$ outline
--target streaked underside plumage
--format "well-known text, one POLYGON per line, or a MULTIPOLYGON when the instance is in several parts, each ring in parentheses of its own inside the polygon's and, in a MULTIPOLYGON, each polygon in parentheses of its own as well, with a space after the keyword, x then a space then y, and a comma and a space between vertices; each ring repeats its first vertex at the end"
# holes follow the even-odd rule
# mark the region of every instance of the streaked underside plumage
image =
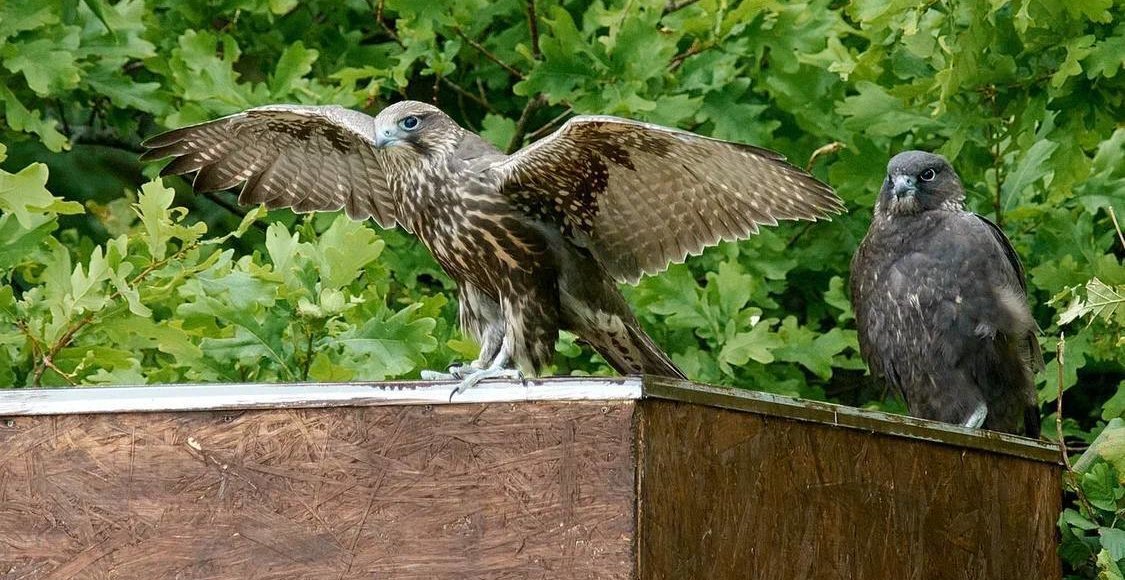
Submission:
POLYGON ((263 107, 159 135, 147 141, 144 159, 174 157, 161 174, 197 173, 193 186, 199 190, 225 189, 245 180, 239 201, 310 212, 343 209, 354 219, 372 217, 383 227, 399 225, 416 234, 459 285, 463 329, 483 345, 476 366, 505 363, 508 357, 534 374, 548 361, 560 328, 572 330, 607 358, 619 372, 684 376, 642 330, 613 282, 634 281, 719 241, 742 239, 781 219, 820 219, 843 208, 832 190, 768 150, 711 139, 673 129, 607 116, 576 116, 551 135, 509 156, 462 128, 434 106, 406 100, 386 108, 376 118, 343 108, 282 105, 263 107))
POLYGON ((861 353, 874 374, 882 376, 903 395, 911 415, 1037 437, 1039 430, 1039 413, 1033 375, 1044 367, 1035 323, 1028 308, 1023 268, 1016 253, 1000 228, 985 218, 964 209, 962 186, 955 172, 941 156, 920 152, 905 152, 891 160, 872 223, 852 262, 851 295, 857 323, 861 353))

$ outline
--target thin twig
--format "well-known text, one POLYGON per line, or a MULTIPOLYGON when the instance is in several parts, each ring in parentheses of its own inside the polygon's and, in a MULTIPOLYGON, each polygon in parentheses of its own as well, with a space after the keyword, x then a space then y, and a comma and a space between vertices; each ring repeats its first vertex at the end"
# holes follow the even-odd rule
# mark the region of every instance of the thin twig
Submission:
POLYGON ((1068 471, 1074 471, 1069 459, 1063 432, 1063 392, 1065 364, 1065 333, 1061 331, 1056 347, 1057 379, 1056 422, 1056 428, 1061 452, 1064 463, 1068 471))
POLYGON ((56 110, 60 120, 61 121, 64 134, 69 138, 73 138, 73 134, 64 111, 62 103, 59 99, 53 99, 56 110))
MULTIPOLYGON (((995 191, 993 205, 995 222, 998 227, 1003 227, 1002 199, 1002 188, 1004 181, 1004 167, 1001 149, 1001 137, 999 129, 990 123, 987 127, 992 147, 993 166, 995 173, 995 191)), ((1001 123, 999 114, 997 110, 995 87, 991 86, 985 96, 993 109, 994 117, 1001 123)))
POLYGON ((241 207, 225 199, 216 192, 204 192, 204 197, 236 216, 243 219, 248 212, 241 207))
POLYGON ((1118 221, 1115 211, 1112 206, 1107 206, 1107 210, 1110 216, 1112 221, 1119 240, 1121 244, 1123 249, 1125 249, 1125 235, 1123 235, 1122 230, 1118 221))
POLYGON ((819 157, 824 156, 838 152, 844 146, 843 143, 837 141, 833 141, 816 149, 810 156, 808 161, 805 167, 805 171, 811 173, 813 166, 819 157))
POLYGON ((516 128, 508 145, 507 150, 509 154, 513 153, 521 147, 526 134, 527 124, 531 114, 545 101, 543 95, 537 95, 528 101, 523 110, 516 124, 516 128))
POLYGON ((573 113, 573 108, 568 106, 563 112, 544 125, 527 135, 526 139, 533 142, 550 132, 559 124, 573 113))
MULTIPOLYGON (((33 384, 41 387, 41 380, 45 370, 49 368, 74 385, 71 376, 59 369, 53 362, 54 357, 74 340, 77 334, 94 320, 96 312, 91 311, 75 322, 71 324, 59 339, 42 356, 33 376, 33 384)), ((127 287, 134 287, 152 272, 166 264, 171 260, 180 258, 187 252, 200 246, 200 241, 195 241, 163 259, 152 262, 129 281, 127 287)), ((119 288, 109 295, 106 302, 114 302, 123 296, 123 291, 119 288)))
POLYGON ((996 190, 993 202, 995 222, 998 227, 1003 227, 1002 200, 1003 171, 1002 167, 1003 165, 1000 153, 1000 143, 997 136, 994 141, 993 150, 996 190))
POLYGON ((700 0, 669 0, 664 7, 662 15, 667 15, 697 3, 700 0))
POLYGON ((487 92, 484 86, 482 79, 478 76, 475 80, 475 84, 477 91, 477 96, 479 97, 479 101, 484 103, 488 103, 487 92))
POLYGON ((1059 339, 1056 346, 1057 380, 1056 419, 1056 429, 1060 451, 1066 470, 1078 499, 1088 515, 1093 516, 1094 512, 1077 480, 1077 474, 1074 470, 1070 460, 1063 430, 1063 391, 1065 364, 1065 333, 1060 331, 1059 339))
POLYGON ((124 139, 104 132, 101 134, 94 134, 93 127, 81 127, 76 127, 78 134, 72 138, 72 144, 77 145, 86 145, 104 147, 109 147, 128 152, 139 154, 143 152, 143 148, 139 147, 136 142, 124 139))
POLYGON ((675 56, 669 61, 668 70, 671 72, 676 70, 689 58, 716 47, 718 44, 714 42, 701 43, 696 39, 686 51, 675 56))
POLYGON ((313 356, 314 336, 312 330, 307 323, 304 325, 307 335, 307 340, 304 359, 302 367, 302 381, 307 381, 309 376, 313 356))
POLYGON ((444 77, 439 77, 441 83, 455 92, 474 102, 484 109, 488 112, 495 113, 495 109, 486 101, 480 97, 468 91, 462 87, 444 77))
POLYGON ((389 26, 385 21, 383 12, 384 8, 385 0, 378 0, 375 13, 375 18, 380 27, 401 47, 405 47, 405 45, 399 37, 396 31, 389 26))
POLYGON ((531 43, 532 56, 537 60, 542 59, 542 54, 539 45, 539 34, 536 11, 535 0, 527 0, 527 15, 528 25, 531 43))
POLYGON ((467 36, 460 27, 455 27, 454 30, 457 35, 488 59, 502 68, 515 78, 523 80, 525 76, 521 72, 502 60, 478 42, 467 36))
POLYGON ((785 249, 787 250, 796 244, 802 236, 806 234, 813 226, 815 222, 801 222, 801 225, 798 230, 785 245, 785 249))
POLYGON ((43 361, 45 368, 49 368, 61 377, 71 386, 76 386, 77 384, 73 377, 73 374, 67 373, 63 371, 58 367, 55 364, 50 358, 44 358, 43 361))
POLYGON ((33 385, 37 387, 41 386, 42 375, 44 374, 45 370, 50 369, 69 382, 71 380, 70 376, 57 367, 53 361, 54 357, 74 339, 75 334, 91 322, 94 316, 94 312, 89 312, 69 327, 64 333, 48 350, 41 358, 40 363, 36 365, 36 370, 33 376, 33 385))

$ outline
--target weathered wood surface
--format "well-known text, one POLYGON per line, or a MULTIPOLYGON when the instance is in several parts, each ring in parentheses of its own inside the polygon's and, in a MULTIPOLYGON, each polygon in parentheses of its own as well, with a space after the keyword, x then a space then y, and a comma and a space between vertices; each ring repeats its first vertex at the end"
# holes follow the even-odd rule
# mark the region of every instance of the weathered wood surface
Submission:
POLYGON ((761 415, 772 416, 817 423, 889 436, 916 439, 949 445, 965 450, 978 450, 1060 464, 1061 456, 1057 444, 1005 433, 971 428, 930 420, 823 402, 806 400, 769 393, 696 384, 659 377, 644 378, 644 397, 680 401, 711 407, 743 411, 761 415))
POLYGON ((0 577, 6 579, 317 578, 630 578, 635 564, 632 553, 635 481, 631 437, 633 401, 350 408, 234 412, 154 413, 18 417, 0 426, 0 577))
POLYGON ((1060 509, 1060 472, 1055 465, 1008 455, 826 425, 672 401, 647 400, 639 408, 638 576, 643 580, 691 578, 777 580, 908 580, 951 579, 963 580, 1056 579, 1061 576, 1055 545, 1055 522, 1060 509))
POLYGON ((965 449, 977 449, 1056 463, 1060 460, 1058 446, 1009 434, 973 429, 922 419, 741 389, 716 387, 651 376, 620 377, 556 377, 527 380, 489 380, 449 400, 455 382, 422 382, 164 385, 83 388, 0 389, 0 417, 34 415, 297 408, 317 408, 347 406, 434 405, 474 403, 510 403, 530 401, 621 400, 660 398, 813 422, 953 445, 965 449))

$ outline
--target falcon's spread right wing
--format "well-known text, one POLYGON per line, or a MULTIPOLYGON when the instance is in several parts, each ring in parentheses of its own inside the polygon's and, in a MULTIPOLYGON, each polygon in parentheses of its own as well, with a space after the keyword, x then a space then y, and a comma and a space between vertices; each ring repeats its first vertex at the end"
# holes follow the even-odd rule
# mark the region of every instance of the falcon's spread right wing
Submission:
POLYGON ((581 116, 570 119, 561 129, 493 165, 502 188, 525 213, 557 222, 571 240, 588 248, 611 276, 620 281, 634 282, 646 273, 655 273, 722 240, 739 240, 757 232, 759 225, 775 225, 779 219, 819 219, 843 210, 843 204, 828 186, 783 160, 782 155, 757 147, 712 139, 675 129, 608 116, 581 116))
POLYGON ((289 207, 298 212, 345 210, 352 219, 372 217, 383 227, 392 228, 398 221, 382 161, 373 146, 374 117, 338 106, 271 105, 252 109, 209 122, 173 130, 150 138, 142 144, 150 150, 142 154, 141 161, 175 157, 162 171, 160 175, 181 174, 198 171, 192 186, 201 192, 226 189, 245 181, 238 201, 245 204, 265 203, 270 208, 289 207))

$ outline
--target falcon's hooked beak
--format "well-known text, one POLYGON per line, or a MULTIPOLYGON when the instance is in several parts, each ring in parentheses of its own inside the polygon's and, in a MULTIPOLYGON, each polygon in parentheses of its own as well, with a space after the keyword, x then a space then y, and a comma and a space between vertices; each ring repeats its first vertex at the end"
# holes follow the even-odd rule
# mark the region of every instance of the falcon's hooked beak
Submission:
POLYGON ((383 128, 376 131, 375 140, 375 147, 382 149, 391 146, 401 141, 393 128, 383 128))
POLYGON ((898 175, 893 177, 893 192, 896 198, 901 198, 909 196, 914 196, 917 192, 917 182, 915 177, 908 175, 898 175))

